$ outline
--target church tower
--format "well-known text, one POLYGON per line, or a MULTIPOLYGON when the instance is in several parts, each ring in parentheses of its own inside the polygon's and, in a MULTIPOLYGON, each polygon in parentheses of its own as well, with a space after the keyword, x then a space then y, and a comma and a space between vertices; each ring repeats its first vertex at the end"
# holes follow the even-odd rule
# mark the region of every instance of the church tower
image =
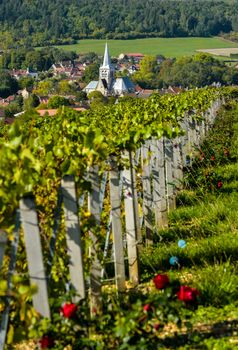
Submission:
POLYGON ((100 67, 99 72, 99 80, 101 87, 100 85, 101 89, 103 86, 104 90, 104 94, 107 94, 111 92, 113 81, 114 83, 114 68, 112 64, 110 59, 108 47, 107 43, 106 42, 105 49, 103 63, 100 67))

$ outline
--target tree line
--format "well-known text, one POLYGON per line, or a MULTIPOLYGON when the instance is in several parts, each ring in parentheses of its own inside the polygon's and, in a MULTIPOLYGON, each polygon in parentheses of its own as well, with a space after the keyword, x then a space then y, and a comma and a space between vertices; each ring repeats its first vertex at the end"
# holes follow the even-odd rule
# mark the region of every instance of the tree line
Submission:
POLYGON ((31 70, 42 71, 46 71, 55 63, 63 61, 73 61, 77 56, 76 52, 71 51, 67 51, 58 49, 54 47, 49 47, 38 50, 31 48, 21 48, 8 50, 4 52, 0 55, 0 69, 25 69, 30 68, 31 70))
POLYGON ((140 70, 134 74, 132 76, 133 81, 141 86, 141 87, 146 88, 159 89, 168 87, 169 85, 186 88, 191 88, 209 86, 213 84, 226 85, 238 85, 238 69, 234 66, 228 66, 221 60, 215 58, 210 55, 203 53, 199 53, 189 57, 183 57, 179 59, 164 59, 162 63, 158 64, 155 56, 145 56, 140 65, 140 70))
POLYGON ((175 37, 198 36, 211 36, 238 30, 238 5, 237 1, 191 0, 182 1, 152 0, 116 0, 112 1, 104 0, 67 0, 63 1, 55 0, 30 0, 1 0, 0 5, 0 42, 3 49, 22 46, 35 46, 55 44, 72 43, 81 38, 104 38, 123 39, 145 37, 175 37))

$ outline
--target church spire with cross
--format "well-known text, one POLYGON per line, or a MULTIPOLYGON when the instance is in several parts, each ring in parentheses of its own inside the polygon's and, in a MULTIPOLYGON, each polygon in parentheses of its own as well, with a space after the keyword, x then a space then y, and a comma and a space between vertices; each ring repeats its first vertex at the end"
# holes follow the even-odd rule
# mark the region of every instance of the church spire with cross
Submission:
POLYGON ((107 42, 105 45, 105 50, 104 54, 103 65, 101 66, 105 67, 109 66, 109 67, 111 66, 111 62, 109 52, 107 42))
POLYGON ((99 79, 104 87, 105 90, 107 90, 107 93, 110 93, 112 88, 112 85, 115 79, 114 74, 114 68, 112 64, 111 65, 111 61, 110 57, 107 42, 105 45, 105 49, 104 54, 103 63, 100 67, 99 72, 99 79))

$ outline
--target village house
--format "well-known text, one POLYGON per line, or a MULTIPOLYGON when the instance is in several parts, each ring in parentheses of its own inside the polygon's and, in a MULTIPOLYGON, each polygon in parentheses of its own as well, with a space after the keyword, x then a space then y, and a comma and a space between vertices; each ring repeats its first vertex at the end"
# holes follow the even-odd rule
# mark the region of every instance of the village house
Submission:
POLYGON ((122 53, 118 56, 118 60, 121 61, 129 61, 133 63, 140 63, 140 61, 144 58, 144 54, 138 53, 122 53))
POLYGON ((130 75, 134 73, 139 70, 139 66, 138 64, 122 63, 118 63, 116 67, 117 71, 122 72, 123 72, 127 71, 130 75))
POLYGON ((64 75, 69 78, 73 78, 71 79, 74 80, 82 77, 83 73, 85 69, 85 65, 79 62, 64 61, 59 63, 54 63, 51 68, 51 69, 53 72, 54 76, 64 75))
POLYGON ((20 79, 22 77, 31 77, 35 79, 38 79, 38 73, 36 72, 34 72, 28 68, 26 69, 28 70, 19 69, 21 70, 16 70, 14 69, 9 71, 9 72, 11 76, 17 78, 15 79, 20 79))
MULTIPOLYGON (((58 109, 40 109, 35 111, 41 116, 54 116, 58 113, 58 109)), ((89 108, 83 107, 67 107, 70 108, 73 110, 83 112, 87 110, 89 108)))
POLYGON ((9 105, 11 102, 15 100, 15 96, 13 95, 11 95, 6 98, 0 98, 0 105, 1 107, 5 107, 9 105))

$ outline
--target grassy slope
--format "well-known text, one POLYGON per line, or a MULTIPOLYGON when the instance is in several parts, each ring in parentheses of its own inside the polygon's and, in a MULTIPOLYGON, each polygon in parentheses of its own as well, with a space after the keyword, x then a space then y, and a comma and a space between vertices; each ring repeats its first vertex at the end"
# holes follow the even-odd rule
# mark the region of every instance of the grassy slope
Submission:
MULTIPOLYGON (((221 48, 238 47, 238 44, 227 41, 220 38, 204 38, 197 37, 193 38, 152 38, 129 40, 108 40, 111 56, 117 56, 121 53, 139 53, 156 55, 157 54, 161 54, 167 57, 179 57, 194 54, 197 49, 208 49, 221 48)), ((78 44, 72 45, 64 45, 59 47, 66 50, 72 50, 80 53, 95 52, 102 55, 104 51, 105 40, 81 40, 78 44)))
POLYGON ((170 273, 174 274, 186 283, 195 287, 201 292, 199 309, 193 313, 194 332, 181 334, 172 339, 168 338, 168 349, 207 349, 212 350, 233 349, 238 347, 238 239, 238 156, 237 150, 238 138, 238 105, 233 108, 223 112, 211 138, 211 142, 206 145, 205 158, 202 162, 198 161, 195 170, 192 175, 195 186, 189 186, 189 181, 186 189, 182 191, 178 197, 178 208, 170 214, 170 221, 169 228, 157 232, 157 243, 151 248, 145 249, 142 258, 142 269, 144 279, 150 278, 152 273, 169 269, 169 257, 178 256, 180 264, 177 268, 172 268, 170 273), (205 185, 201 175, 212 171, 223 181, 223 187, 218 190, 212 191, 205 185), (230 155, 226 159, 219 157, 218 151, 223 149, 229 149, 230 155), (185 249, 178 248, 178 239, 185 239, 187 243, 185 249), (216 154, 216 161, 211 165, 211 158, 212 154, 216 154), (218 138, 222 139, 219 145, 218 138))

